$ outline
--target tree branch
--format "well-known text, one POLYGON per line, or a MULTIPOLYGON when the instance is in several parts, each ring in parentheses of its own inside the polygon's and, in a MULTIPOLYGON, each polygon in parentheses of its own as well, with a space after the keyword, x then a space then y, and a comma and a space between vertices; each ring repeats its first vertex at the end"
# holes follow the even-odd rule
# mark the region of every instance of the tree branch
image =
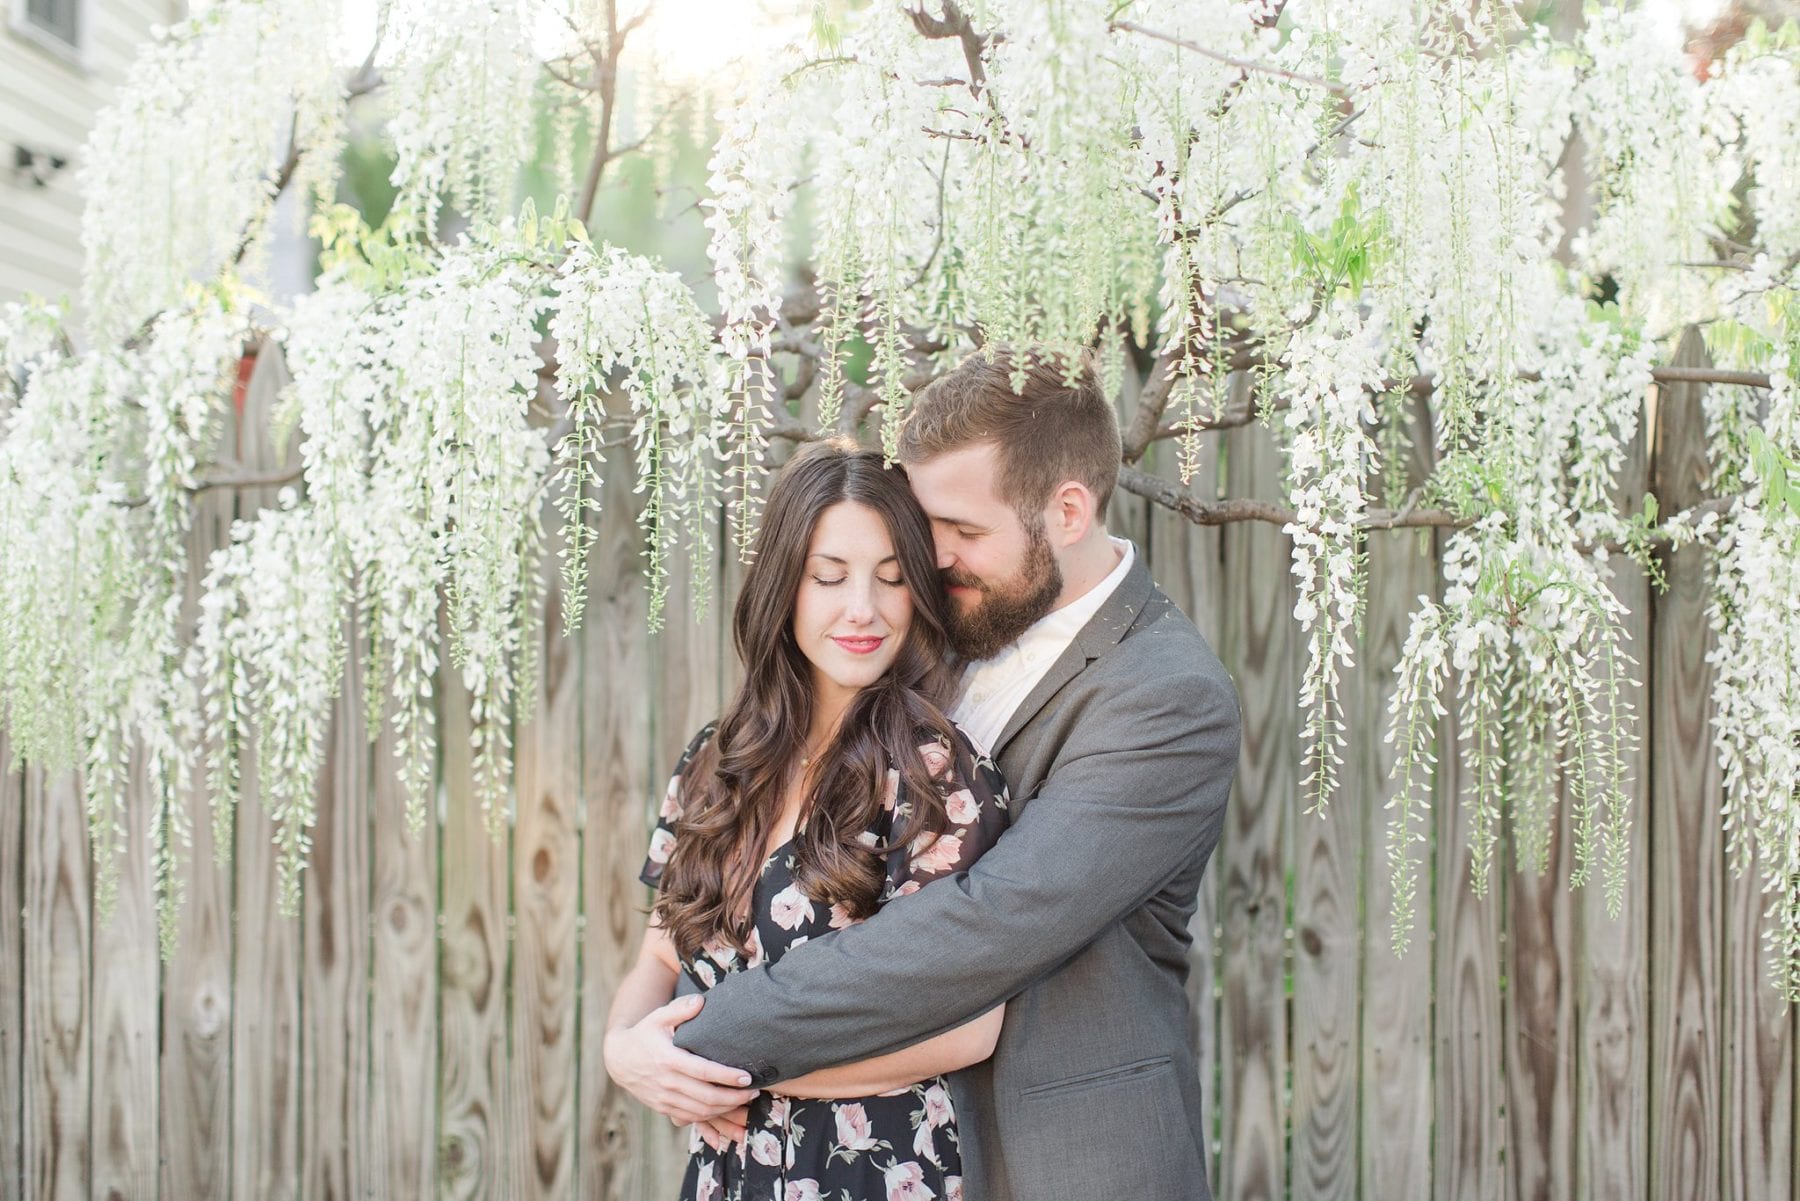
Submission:
MULTIPOLYGON (((1119 487, 1182 516, 1198 526, 1218 526, 1253 520, 1283 527, 1297 520, 1296 511, 1274 502, 1241 498, 1207 502, 1194 496, 1176 481, 1159 478, 1127 465, 1121 467, 1117 481, 1119 487)), ((1420 528, 1467 528, 1477 519, 1461 517, 1445 509, 1416 509, 1410 499, 1401 509, 1369 509, 1356 528, 1363 531, 1420 528)), ((1690 524, 1707 515, 1727 512, 1736 497, 1710 498, 1676 514, 1648 534, 1652 544, 1670 540, 1669 525, 1690 524)), ((1603 544, 1610 551, 1624 551, 1627 546, 1616 541, 1603 544)), ((1578 548, 1588 554, 1599 548, 1585 544, 1578 548)))
POLYGON ((982 54, 989 39, 975 31, 969 17, 961 11, 955 0, 942 0, 943 18, 933 17, 925 9, 922 3, 908 12, 916 30, 929 41, 954 37, 960 40, 970 75, 968 85, 972 95, 979 99, 984 92, 986 79, 982 54))
POLYGON ((1321 88, 1334 95, 1347 96, 1350 92, 1343 85, 1321 77, 1294 72, 1267 64, 1228 55, 1183 38, 1151 29, 1130 21, 1112 21, 1109 26, 1110 30, 1133 32, 1183 48, 1248 73, 1260 73, 1321 88))
POLYGON ((591 220, 592 211, 606 167, 611 156, 610 139, 614 113, 618 75, 617 66, 624 39, 635 25, 621 29, 618 23, 616 0, 605 0, 604 8, 607 30, 605 48, 593 53, 601 104, 601 110, 594 152, 576 209, 579 218, 585 224, 591 220))

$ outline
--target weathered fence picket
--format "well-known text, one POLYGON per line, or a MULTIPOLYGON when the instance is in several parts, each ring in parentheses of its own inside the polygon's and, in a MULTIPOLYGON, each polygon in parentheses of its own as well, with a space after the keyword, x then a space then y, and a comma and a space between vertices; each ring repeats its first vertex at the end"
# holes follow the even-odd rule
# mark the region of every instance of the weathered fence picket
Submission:
MULTIPOLYGON (((1698 1201, 1721 1197, 1720 1078, 1722 1032, 1720 954, 1724 917, 1722 894, 1722 840, 1716 799, 1721 795, 1720 775, 1708 739, 1713 674, 1707 662, 1705 551, 1692 545, 1664 557, 1668 589, 1651 603, 1649 728, 1651 745, 1650 832, 1652 1081, 1650 1186, 1654 1195, 1681 1193, 1698 1201)), ((1674 512, 1701 500, 1707 474, 1700 386, 1678 384, 1662 390, 1659 407, 1659 435, 1650 478, 1662 512, 1674 512)), ((1700 334, 1688 331, 1672 362, 1689 367, 1705 362, 1700 334)))

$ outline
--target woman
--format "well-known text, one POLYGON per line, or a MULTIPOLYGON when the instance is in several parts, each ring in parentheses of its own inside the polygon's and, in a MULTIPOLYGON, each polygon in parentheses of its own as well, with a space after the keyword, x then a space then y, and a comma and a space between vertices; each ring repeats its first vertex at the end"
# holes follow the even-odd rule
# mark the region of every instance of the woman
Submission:
MULTIPOLYGON (((1005 793, 996 770, 943 715, 952 679, 945 659, 947 603, 939 581, 928 523, 899 472, 884 468, 879 455, 828 442, 800 452, 775 482, 734 614, 734 637, 746 677, 719 721, 694 737, 670 782, 642 878, 659 890, 639 957, 614 998, 605 1046, 608 1071, 619 1082, 644 1078, 628 1029, 671 999, 682 972, 703 991, 725 974, 772 962, 793 946, 856 922, 972 862, 1005 828, 1005 793)), ((686 1201, 959 1198, 961 1172, 954 1116, 942 1075, 990 1056, 1003 1014, 998 1007, 954 1030, 895 1053, 778 1083, 737 1114, 698 1127, 681 1195, 686 1201)))

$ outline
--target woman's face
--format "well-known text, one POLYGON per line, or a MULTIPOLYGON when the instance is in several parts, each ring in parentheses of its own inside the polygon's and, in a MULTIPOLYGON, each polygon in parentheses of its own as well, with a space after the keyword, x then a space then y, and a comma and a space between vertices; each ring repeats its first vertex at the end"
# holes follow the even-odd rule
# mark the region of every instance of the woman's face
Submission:
POLYGON ((792 630, 800 650, 812 666, 816 699, 829 705, 846 702, 855 692, 879 679, 893 663, 912 621, 912 595, 901 574, 895 546, 878 512, 853 502, 839 502, 824 511, 814 529, 793 611, 792 630))

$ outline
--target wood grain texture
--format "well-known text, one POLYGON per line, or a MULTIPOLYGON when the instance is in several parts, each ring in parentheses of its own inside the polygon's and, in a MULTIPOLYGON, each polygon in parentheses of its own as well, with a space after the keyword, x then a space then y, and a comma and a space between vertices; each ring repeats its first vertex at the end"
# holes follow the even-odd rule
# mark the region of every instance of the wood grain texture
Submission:
MULTIPOLYGON (((1211 1186, 1217 1192, 1220 1163, 1219 994, 1219 857, 1216 853, 1200 884, 1195 911, 1188 928, 1192 944, 1189 952, 1187 994, 1190 1007, 1190 1030, 1205 1113, 1207 1169, 1211 1186)), ((1196 527, 1177 514, 1159 508, 1151 514, 1141 550, 1159 587, 1189 616, 1214 648, 1220 646, 1220 614, 1222 602, 1221 532, 1215 527, 1196 527)), ((1204 435, 1197 471, 1188 486, 1196 496, 1212 500, 1218 493, 1221 434, 1204 435)), ((1167 441, 1153 445, 1144 467, 1162 478, 1179 479, 1174 446, 1167 441)))
MULTIPOLYGON (((1646 744, 1626 760, 1626 787, 1629 800, 1629 862, 1622 905, 1617 915, 1608 913, 1604 886, 1597 879, 1577 899, 1577 916, 1581 926, 1576 967, 1579 1030, 1576 1195, 1596 1201, 1639 1201, 1648 1190, 1650 1064, 1647 981, 1649 962, 1649 861, 1646 744)), ((1630 685, 1629 699, 1638 718, 1631 725, 1641 736, 1647 680, 1650 589, 1641 567, 1615 558, 1612 588, 1628 611, 1623 621, 1624 649, 1632 661, 1621 668, 1630 685)), ((1638 435, 1631 443, 1618 478, 1617 496, 1627 509, 1638 506, 1648 485, 1648 432, 1641 420, 1638 435)))
MULTIPOLYGON (((231 1054, 232 1196, 286 1201, 299 1195, 301 940, 300 918, 279 913, 273 824, 263 806, 255 747, 243 747, 242 795, 235 826, 235 952, 233 966, 231 1054)), ((270 441, 269 416, 274 398, 290 378, 278 343, 265 343, 245 395, 238 440, 239 458, 249 470, 265 470, 286 464, 270 441)), ((238 499, 238 517, 247 519, 276 502, 276 488, 242 489, 238 499)))
POLYGON ((509 965, 508 904, 509 836, 493 839, 472 793, 470 698, 457 671, 446 663, 440 672, 442 766, 446 799, 442 846, 440 1003, 438 1031, 439 1099, 438 1196, 447 1198, 506 1197, 517 1195, 510 1173, 519 1161, 511 1140, 516 1137, 513 1085, 507 1047, 507 994, 509 965))
MULTIPOLYGON (((516 768, 517 816, 513 864, 515 933, 512 1015, 513 1072, 519 1092, 521 1127, 517 1133, 522 1198, 571 1198, 575 1184, 576 1084, 576 932, 580 863, 578 833, 581 680, 578 644, 565 634, 562 587, 556 573, 562 542, 559 532, 551 532, 544 559, 553 576, 545 597, 534 721, 518 732, 516 768)), ((560 530, 560 517, 551 509, 543 518, 552 531, 560 530)))
POLYGON ((28 948, 23 976, 23 1116, 22 1127, 23 1195, 30 1201, 86 1201, 91 1191, 90 1160, 92 1134, 90 1101, 92 1017, 90 1009, 91 898, 85 814, 79 780, 73 772, 62 772, 47 781, 41 769, 32 769, 26 776, 23 944, 28 948))
POLYGON ((1741 875, 1726 873, 1723 962, 1722 1167, 1722 1195, 1727 1198, 1781 1198, 1795 1171, 1795 1148, 1791 1136, 1795 1118, 1794 1072, 1795 1068, 1794 1015, 1769 982, 1764 934, 1771 927, 1759 876, 1753 871, 1741 875))
POLYGON ((1430 862, 1436 812, 1423 815, 1426 840, 1413 849, 1420 862, 1413 941, 1404 956, 1394 950, 1392 876, 1387 853, 1390 802, 1399 789, 1392 775, 1394 748, 1384 740, 1396 665, 1419 597, 1435 595, 1437 575, 1416 531, 1390 531, 1371 534, 1368 544, 1368 608, 1359 661, 1345 681, 1352 734, 1345 774, 1352 786, 1346 805, 1361 807, 1364 904, 1359 1081, 1361 1097, 1361 1196, 1406 1201, 1424 1201, 1431 1189, 1432 1091, 1432 969, 1430 862))
POLYGON ((1467 842, 1471 823, 1461 801, 1467 775, 1460 758, 1453 684, 1441 699, 1450 712, 1439 724, 1440 756, 1435 794, 1436 824, 1433 1104, 1433 1196, 1441 1201, 1495 1201, 1502 1196, 1505 1134, 1500 964, 1505 872, 1491 872, 1488 896, 1478 898, 1472 890, 1472 859, 1467 842))
POLYGON ((151 826, 156 819, 156 801, 149 789, 142 750, 131 753, 116 906, 109 919, 96 915, 92 973, 94 1032, 92 1098, 93 1152, 91 1189, 95 1197, 156 1201, 158 1190, 158 1015, 154 999, 160 991, 160 955, 151 826))
MULTIPOLYGON (((1360 1048, 1362 950, 1361 907, 1362 866, 1358 850, 1369 836, 1354 787, 1357 778, 1346 772, 1328 807, 1316 815, 1296 814, 1293 835, 1294 911, 1292 917, 1293 944, 1291 1197, 1351 1201, 1358 1195, 1360 1103, 1358 1068, 1360 1048)), ((1359 746, 1380 737, 1378 714, 1374 710, 1350 711, 1346 705, 1346 732, 1359 746)))
MULTIPOLYGON (((664 630, 649 639, 653 704, 651 787, 657 795, 693 734, 721 713, 725 683, 736 660, 728 636, 730 605, 718 595, 722 589, 716 586, 705 620, 696 620, 696 586, 687 564, 672 568, 664 630)), ((641 1145, 646 1167, 644 1188, 649 1198, 677 1195, 687 1158, 687 1133, 654 1114, 644 1113, 641 1145)), ((715 583, 726 580, 726 562, 736 556, 721 519, 714 526, 710 574, 715 583)))
POLYGON ((373 870, 371 941, 370 1051, 368 1192, 378 1198, 428 1198, 436 1196, 438 1098, 437 1045, 438 952, 437 888, 438 810, 430 803, 421 830, 408 830, 392 725, 385 722, 371 753, 371 799, 373 870))
MULTIPOLYGON (((1260 582, 1258 588, 1233 588, 1223 615, 1222 659, 1239 688, 1243 734, 1241 757, 1218 854, 1222 992, 1221 1004, 1222 1108, 1220 1194, 1238 1201, 1284 1198, 1287 1191, 1287 1129, 1288 1022, 1286 996, 1287 867, 1291 862, 1291 817, 1298 805, 1296 704, 1299 648, 1292 613, 1289 539, 1275 528, 1247 523, 1222 531, 1225 579, 1260 582)), ((1258 425, 1231 431, 1225 442, 1230 487, 1234 495, 1277 495, 1280 458, 1268 433, 1258 425)))
POLYGON ((639 537, 629 473, 613 466, 596 491, 602 506, 590 559, 588 608, 581 631, 582 746, 581 787, 585 803, 582 845, 583 898, 580 987, 580 1136, 577 1149, 579 1197, 596 1201, 647 1201, 674 1194, 685 1158, 657 1129, 668 1124, 644 1109, 607 1076, 602 1055, 606 1017, 619 982, 634 961, 644 927, 647 892, 637 878, 646 853, 655 787, 651 751, 652 707, 644 703, 639 683, 651 678, 649 639, 644 636, 647 595, 637 575, 639 537), (663 1159, 653 1159, 646 1135, 657 1134, 663 1159))
POLYGON ((1504 964, 1507 983, 1503 1022, 1505 1046, 1508 1196, 1527 1201, 1559 1201, 1573 1195, 1576 1097, 1576 1051, 1573 898, 1568 883, 1573 860, 1569 799, 1563 791, 1542 872, 1519 863, 1517 830, 1508 845, 1508 928, 1504 964))
MULTIPOLYGON (((186 894, 176 947, 162 974, 160 1102, 161 1196, 207 1201, 229 1197, 232 1166, 231 1144, 232 1082, 231 1059, 233 930, 232 919, 233 867, 229 860, 230 846, 215 848, 211 799, 200 773, 183 798, 194 842, 186 862, 186 894)), ((189 545, 188 577, 183 612, 184 625, 197 619, 202 581, 212 552, 228 543, 237 498, 221 489, 197 497, 189 545)), ((236 413, 228 412, 219 443, 228 455, 236 456, 236 413)))
MULTIPOLYGON (((1796 1098, 1796 1026, 1800 1008, 1785 1005, 1769 979, 1766 935, 1773 931, 1758 864, 1740 874, 1728 868, 1723 882, 1722 988, 1723 1052, 1721 1076, 1723 1197, 1732 1198, 1800 1196, 1793 1186, 1800 1159, 1795 1150, 1796 1098)), ((1700 421, 1699 388, 1676 410, 1672 395, 1665 398, 1665 420, 1700 421)), ((1712 655, 1717 641, 1709 624, 1698 624, 1689 635, 1701 656, 1712 655)), ((1705 366, 1707 360, 1684 341, 1683 351, 1705 366)), ((1709 796, 1722 803, 1722 777, 1709 796)), ((1705 748, 1708 764, 1714 762, 1710 740, 1705 748)))
POLYGON ((24 874, 26 863, 23 772, 11 770, 12 749, 5 725, 0 724, 0 1201, 23 1201, 22 1144, 23 974, 28 954, 23 940, 24 874))
MULTIPOLYGON (((370 1119, 368 1090, 369 1068, 369 757, 361 664, 353 653, 346 662, 341 693, 333 707, 317 794, 317 819, 304 889, 303 992, 300 1083, 301 1195, 311 1201, 344 1201, 361 1194, 366 1178, 370 1119)), ((354 620, 345 620, 346 644, 356 647, 360 636, 354 620)))
MULTIPOLYGON (((1651 1116, 1649 1197, 1659 1200, 1707 1201, 1720 1195, 1721 978, 1718 969, 1723 915, 1721 834, 1718 813, 1722 786, 1710 739, 1712 671, 1704 660, 1702 639, 1709 584, 1704 549, 1691 546, 1662 557, 1669 589, 1653 601, 1650 649, 1652 759, 1649 795, 1651 823, 1651 1116)), ((1678 385, 1661 389, 1652 486, 1662 512, 1675 512, 1700 500, 1707 471, 1701 386, 1678 385)), ((1682 366, 1703 365, 1706 353, 1699 332, 1688 330, 1673 361, 1682 366)))

